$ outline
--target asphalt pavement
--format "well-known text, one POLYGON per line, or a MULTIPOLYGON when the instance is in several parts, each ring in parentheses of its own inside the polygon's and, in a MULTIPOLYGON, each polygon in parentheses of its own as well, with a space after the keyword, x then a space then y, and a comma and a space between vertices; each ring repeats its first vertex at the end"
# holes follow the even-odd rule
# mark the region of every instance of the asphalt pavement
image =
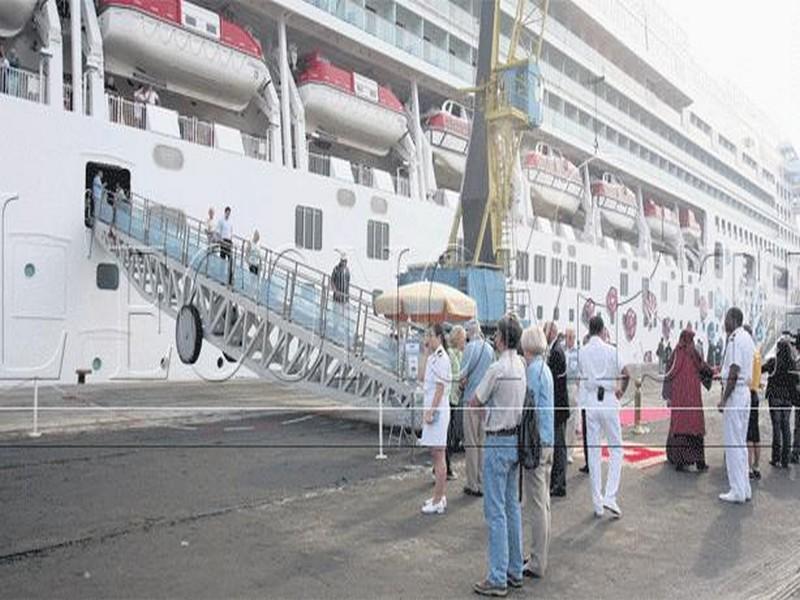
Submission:
MULTIPOLYGON (((431 492, 430 468, 424 451, 391 447, 386 461, 375 460, 376 427, 311 411, 274 410, 260 414, 206 414, 202 420, 185 414, 132 426, 53 429, 40 439, 29 439, 11 432, 0 438, 0 496, 3 525, 0 530, 0 597, 13 598, 471 598, 471 584, 484 575, 486 539, 481 500, 462 496, 463 478, 448 484, 448 513, 426 518, 418 509, 431 492)), ((773 470, 762 457, 763 480, 755 485, 753 502, 739 506, 723 505, 716 496, 727 489, 720 440, 721 423, 708 397, 708 473, 678 473, 663 462, 663 446, 667 424, 660 411, 651 412, 651 433, 635 437, 626 429, 626 457, 620 499, 622 520, 593 519, 587 477, 570 466, 567 498, 553 500, 550 564, 544 580, 526 580, 525 589, 511 597, 564 598, 798 598, 800 589, 800 470, 773 470)), ((762 440, 769 444, 768 415, 762 415, 762 440)), ((225 392, 225 403, 237 401, 235 385, 225 392)), ((456 457, 456 471, 462 473, 461 457, 456 457)))

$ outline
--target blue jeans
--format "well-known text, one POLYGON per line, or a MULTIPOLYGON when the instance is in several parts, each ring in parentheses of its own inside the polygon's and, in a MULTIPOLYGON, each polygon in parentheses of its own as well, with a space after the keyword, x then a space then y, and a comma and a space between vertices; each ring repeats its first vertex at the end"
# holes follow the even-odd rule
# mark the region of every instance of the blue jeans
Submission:
POLYGON ((487 435, 485 444, 483 474, 484 513, 489 530, 489 541, 488 556, 489 570, 488 579, 491 584, 506 588, 508 575, 519 580, 522 576, 523 561, 522 549, 521 511, 518 492, 519 476, 517 436, 494 436, 487 435))

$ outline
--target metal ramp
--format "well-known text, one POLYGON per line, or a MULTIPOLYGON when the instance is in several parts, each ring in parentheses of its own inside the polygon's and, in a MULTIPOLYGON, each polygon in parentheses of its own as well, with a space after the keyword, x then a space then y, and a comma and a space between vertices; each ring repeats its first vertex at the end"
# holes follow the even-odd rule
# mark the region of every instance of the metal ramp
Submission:
MULTIPOLYGON (((334 303, 330 276, 289 256, 290 252, 277 253, 260 247, 252 251, 241 238, 234 239, 229 258, 220 257, 219 246, 210 242, 203 224, 180 211, 136 197, 113 206, 104 201, 93 207, 87 194, 87 214, 93 214, 94 239, 115 258, 140 293, 175 319, 185 306, 194 307, 202 325, 202 338, 261 376, 309 385, 350 405, 371 408, 381 399, 386 407, 413 407, 414 387, 399 378, 402 361, 391 322, 373 313, 372 294, 351 284, 348 303, 334 303), (250 265, 257 266, 257 273, 251 272, 250 265)), ((391 423, 407 426, 411 411, 393 411, 391 423)))

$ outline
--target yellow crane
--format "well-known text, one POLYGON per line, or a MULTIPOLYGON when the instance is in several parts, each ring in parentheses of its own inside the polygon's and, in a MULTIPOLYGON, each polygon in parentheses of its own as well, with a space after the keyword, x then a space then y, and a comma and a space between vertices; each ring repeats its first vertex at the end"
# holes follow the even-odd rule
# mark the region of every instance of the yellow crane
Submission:
POLYGON ((476 93, 476 109, 461 198, 450 236, 451 247, 455 244, 459 225, 463 225, 465 251, 472 265, 490 265, 507 268, 510 263, 508 240, 511 229, 510 218, 513 192, 512 187, 513 173, 524 131, 540 126, 542 115, 542 81, 538 65, 549 4, 549 0, 517 0, 508 52, 501 59, 501 1, 491 0, 482 3, 477 86, 466 91, 476 93), (539 33, 531 47, 522 48, 523 33, 527 29, 539 33))

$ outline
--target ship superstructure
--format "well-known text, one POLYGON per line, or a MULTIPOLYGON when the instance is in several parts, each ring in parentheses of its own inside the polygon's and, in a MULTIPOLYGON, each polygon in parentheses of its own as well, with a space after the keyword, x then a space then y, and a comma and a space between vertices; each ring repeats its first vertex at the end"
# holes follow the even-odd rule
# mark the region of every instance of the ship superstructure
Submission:
MULTIPOLYGON (((443 254, 458 205, 471 128, 472 98, 462 90, 475 86, 480 1, 366 0, 197 0, 13 0, 0 7, 0 43, 9 62, 0 72, 2 244, 2 314, 0 318, 0 370, 5 378, 43 376, 72 379, 75 369, 92 369, 91 380, 198 376, 224 372, 229 366, 210 348, 192 370, 171 359, 174 326, 128 284, 110 254, 94 247, 84 219, 97 172, 102 170, 105 202, 116 193, 200 219, 231 205, 236 234, 247 240, 255 228, 273 252, 298 252, 302 261, 328 272, 342 252, 350 257, 351 277, 364 289, 388 289, 408 263, 433 263, 443 254)), ((523 138, 514 187, 510 308, 532 321, 553 318, 580 331, 591 313, 603 311, 621 350, 634 362, 652 361, 657 342, 691 323, 708 349, 720 339, 722 311, 731 304, 741 305, 762 343, 774 339, 800 279, 800 238, 792 207, 799 190, 795 151, 749 101, 707 76, 685 55, 686 38, 654 1, 564 0, 551 3, 539 65, 545 88, 542 125, 523 138)), ((512 5, 501 17, 500 53, 509 53, 512 5)), ((518 40, 527 53, 536 43, 539 30, 531 26, 518 40)))

